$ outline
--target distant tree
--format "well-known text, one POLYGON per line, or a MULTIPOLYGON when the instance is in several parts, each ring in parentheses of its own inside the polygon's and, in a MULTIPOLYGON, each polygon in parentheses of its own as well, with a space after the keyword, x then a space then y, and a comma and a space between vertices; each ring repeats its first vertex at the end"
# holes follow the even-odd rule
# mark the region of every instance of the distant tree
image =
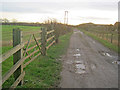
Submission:
POLYGON ((7 18, 3 18, 2 21, 4 23, 9 23, 9 20, 7 18))
POLYGON ((115 31, 118 31, 118 26, 120 23, 120 22, 116 22, 114 25, 115 31))
MULTIPOLYGON (((44 21, 43 26, 47 27, 47 29, 48 31, 52 29, 54 29, 57 36, 58 37, 61 35, 66 34, 68 32, 72 31, 71 28, 71 26, 63 24, 57 21, 57 19, 52 18, 54 19, 49 19, 44 21)), ((56 42, 58 42, 57 40, 56 42)))
POLYGON ((13 18, 12 21, 14 23, 18 22, 17 21, 17 20, 13 18))

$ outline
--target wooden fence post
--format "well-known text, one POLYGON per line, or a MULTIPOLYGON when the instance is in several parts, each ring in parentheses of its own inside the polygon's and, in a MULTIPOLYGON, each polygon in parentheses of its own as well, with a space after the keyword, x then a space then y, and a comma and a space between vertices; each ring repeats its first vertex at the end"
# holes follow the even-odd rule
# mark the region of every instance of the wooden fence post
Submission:
POLYGON ((113 33, 111 33, 111 44, 113 40, 113 33))
POLYGON ((58 28, 59 28, 57 24, 56 23, 54 27, 55 31, 55 42, 58 43, 59 42, 58 37, 59 39, 59 32, 58 28))
MULTIPOLYGON (((120 23, 118 23, 118 29, 117 27, 118 31, 118 61, 120 61, 120 40, 119 42, 120 38, 120 23)), ((120 79, 119 78, 119 80, 120 80, 120 79)))
POLYGON ((47 32, 46 28, 41 28, 42 31, 41 36, 41 53, 44 57, 46 54, 46 44, 47 34, 46 30, 47 32))
POLYGON ((107 31, 107 40, 109 43, 109 33, 107 31))
MULTIPOLYGON (((13 47, 14 47, 19 44, 22 43, 22 33, 20 29, 18 28, 14 29, 13 30, 13 47)), ((13 55, 13 64, 16 64, 22 57, 23 56, 22 49, 19 50, 15 53, 13 55)), ((18 78, 23 71, 23 65, 22 65, 14 72, 14 76, 15 80, 18 78)), ((20 84, 19 85, 23 84, 23 79, 20 84)))

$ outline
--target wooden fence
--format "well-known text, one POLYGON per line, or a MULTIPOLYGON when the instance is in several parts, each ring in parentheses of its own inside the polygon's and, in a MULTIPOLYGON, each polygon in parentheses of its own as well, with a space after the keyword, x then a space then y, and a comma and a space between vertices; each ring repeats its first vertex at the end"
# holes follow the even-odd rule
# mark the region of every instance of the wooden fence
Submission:
POLYGON ((116 31, 111 32, 113 31, 110 32, 101 32, 95 31, 97 32, 92 31, 94 32, 88 32, 91 33, 98 37, 111 43, 115 45, 118 45, 118 32, 116 31))
POLYGON ((54 30, 49 30, 48 32, 46 28, 40 28, 42 29, 38 32, 33 33, 29 38, 29 40, 27 42, 23 42, 23 39, 22 32, 18 27, 17 29, 13 29, 13 48, 11 49, 7 52, 3 54, 2 55, 2 61, 1 63, 5 61, 8 58, 13 55, 13 63, 14 65, 8 70, 9 71, 5 73, 2 78, 2 84, 7 80, 9 79, 11 75, 14 75, 15 82, 12 84, 11 88, 15 88, 18 84, 23 84, 23 79, 25 75, 24 67, 25 69, 25 67, 39 56, 42 55, 46 55, 46 50, 50 47, 55 43, 56 43, 57 40, 58 42, 58 38, 54 30), (37 44, 29 48, 29 45, 34 42, 37 44), (35 37, 35 33, 42 35, 38 38, 35 37), (28 51, 33 50, 31 49, 37 48, 35 47, 39 48, 37 49, 32 52, 28 53, 28 51), (30 60, 26 62, 24 62, 24 61, 29 58, 30 60), (31 39, 32 37, 33 39, 32 41, 31 39), (30 57, 32 56, 34 55, 34 57, 30 57), (47 43, 48 41, 49 43, 49 44, 47 43), (34 54, 38 53, 37 54, 37 55, 34 54))

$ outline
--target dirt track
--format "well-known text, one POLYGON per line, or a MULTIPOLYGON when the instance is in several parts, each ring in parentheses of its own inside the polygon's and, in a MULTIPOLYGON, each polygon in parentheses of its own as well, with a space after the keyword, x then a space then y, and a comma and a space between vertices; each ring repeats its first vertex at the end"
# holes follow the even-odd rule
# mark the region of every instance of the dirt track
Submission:
POLYGON ((117 88, 118 86, 118 66, 119 65, 111 63, 116 60, 117 60, 117 53, 111 51, 98 42, 87 36, 78 30, 74 30, 74 32, 72 36, 71 37, 70 42, 66 55, 65 54, 62 58, 63 65, 63 69, 61 73, 61 75, 62 79, 60 84, 59 87, 64 88, 117 88))

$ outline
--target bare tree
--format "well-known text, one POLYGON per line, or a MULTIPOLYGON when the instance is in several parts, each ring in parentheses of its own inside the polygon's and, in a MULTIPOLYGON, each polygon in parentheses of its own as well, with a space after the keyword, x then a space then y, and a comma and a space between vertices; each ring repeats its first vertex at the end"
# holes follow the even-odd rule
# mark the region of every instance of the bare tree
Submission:
POLYGON ((18 22, 16 21, 18 20, 13 18, 12 21, 14 23, 18 22))
POLYGON ((3 21, 1 22, 5 23, 9 23, 9 20, 6 18, 5 18, 1 20, 3 21))

